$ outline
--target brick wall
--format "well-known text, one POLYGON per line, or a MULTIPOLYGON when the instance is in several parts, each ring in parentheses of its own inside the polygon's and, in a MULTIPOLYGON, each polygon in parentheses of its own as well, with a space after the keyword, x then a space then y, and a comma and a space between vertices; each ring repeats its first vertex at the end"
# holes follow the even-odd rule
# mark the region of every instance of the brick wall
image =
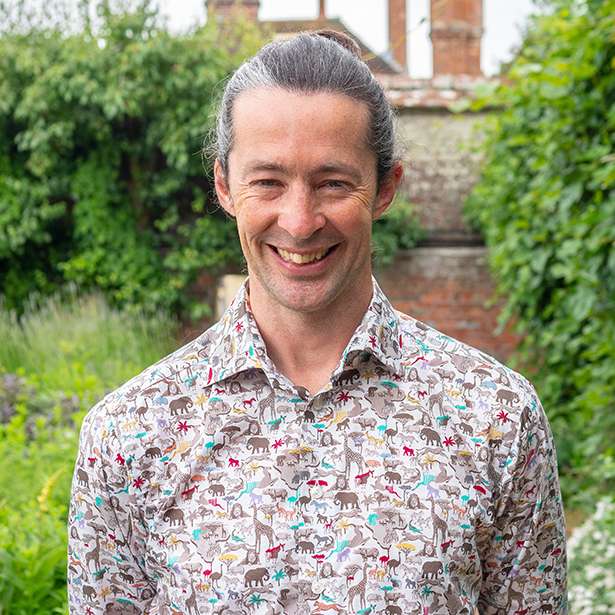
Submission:
POLYGON ((487 307, 487 303, 493 296, 494 286, 486 265, 486 249, 482 247, 420 247, 399 256, 392 266, 376 271, 376 276, 381 286, 397 309, 436 328, 443 333, 471 345, 505 363, 520 340, 509 325, 499 336, 495 334, 500 306, 487 307))
POLYGON ((415 108, 398 111, 400 136, 405 146, 405 177, 402 191, 409 200, 417 205, 421 225, 428 231, 428 236, 421 246, 399 256, 393 265, 377 272, 377 278, 397 309, 425 322, 444 333, 471 345, 505 362, 521 339, 512 332, 512 323, 499 336, 495 333, 501 302, 489 308, 486 304, 493 297, 495 285, 487 266, 487 253, 480 236, 469 228, 462 218, 463 204, 478 176, 480 157, 474 146, 480 138, 480 127, 486 118, 485 114, 454 114, 442 109, 415 108))

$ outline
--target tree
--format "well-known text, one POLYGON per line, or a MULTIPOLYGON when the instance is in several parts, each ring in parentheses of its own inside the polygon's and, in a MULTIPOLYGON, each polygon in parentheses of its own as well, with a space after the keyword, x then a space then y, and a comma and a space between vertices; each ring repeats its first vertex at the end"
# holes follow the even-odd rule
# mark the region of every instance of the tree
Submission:
POLYGON ((255 26, 239 22, 221 32, 214 24, 175 36, 166 31, 150 2, 142 2, 133 10, 116 12, 100 2, 96 28, 89 24, 75 34, 41 26, 4 33, 0 37, 0 284, 7 307, 19 309, 33 290, 46 294, 70 280, 83 288, 100 287, 115 304, 134 304, 152 309, 163 307, 199 316, 199 304, 187 291, 203 271, 216 272, 241 260, 233 224, 216 210, 209 179, 203 168, 200 152, 203 139, 210 129, 220 82, 263 42, 255 26))

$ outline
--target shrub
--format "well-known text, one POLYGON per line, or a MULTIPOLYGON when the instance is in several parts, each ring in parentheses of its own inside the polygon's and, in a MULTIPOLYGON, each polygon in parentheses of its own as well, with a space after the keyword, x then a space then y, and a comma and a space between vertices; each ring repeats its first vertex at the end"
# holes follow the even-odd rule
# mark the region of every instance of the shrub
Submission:
POLYGON ((87 409, 105 394, 172 350, 174 346, 175 322, 162 314, 152 316, 111 309, 99 295, 80 296, 73 290, 62 298, 54 297, 30 305, 21 319, 5 309, 0 309, 0 335, 4 341, 0 348, 0 572, 0 612, 15 615, 66 613, 66 518, 80 422, 87 409))
POLYGON ((75 425, 56 424, 39 413, 44 408, 54 415, 58 409, 39 402, 33 417, 28 402, 32 397, 31 389, 27 395, 20 394, 15 413, 8 423, 0 426, 0 452, 3 462, 0 466, 0 589, 0 612, 21 615, 65 612, 66 594, 66 522, 72 467, 75 459, 78 433, 75 425))
POLYGON ((383 266, 390 265, 393 261, 396 254, 401 250, 408 250, 414 247, 420 239, 424 238, 426 232, 420 226, 416 212, 415 206, 400 197, 396 197, 388 211, 379 219, 375 223, 373 227, 372 243, 376 266, 383 266))
MULTIPOLYGON (((0 287, 8 307, 20 310, 33 290, 47 295, 71 280, 82 288, 100 288, 114 305, 136 305, 145 310, 169 309, 198 318, 208 306, 186 292, 204 270, 213 273, 239 262, 240 252, 232 223, 216 210, 207 174, 203 171, 200 151, 203 138, 208 132, 220 84, 242 59, 261 44, 260 34, 255 27, 238 21, 233 28, 222 31, 213 23, 176 36, 166 30, 151 1, 140 2, 137 11, 112 12, 103 0, 83 3, 99 8, 98 22, 74 33, 41 27, 0 33, 0 287)), ((5 4, 0 2, 0 22, 5 4)))

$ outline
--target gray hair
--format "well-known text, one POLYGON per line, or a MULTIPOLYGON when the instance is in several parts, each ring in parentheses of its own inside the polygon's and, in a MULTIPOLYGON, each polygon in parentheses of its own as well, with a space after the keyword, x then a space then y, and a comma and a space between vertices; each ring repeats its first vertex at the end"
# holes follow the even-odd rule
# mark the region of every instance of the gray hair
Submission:
POLYGON ((328 30, 315 33, 301 33, 291 39, 272 42, 266 45, 254 56, 243 63, 230 78, 225 88, 218 111, 214 151, 224 173, 228 175, 228 157, 233 144, 233 108, 236 98, 246 91, 258 88, 281 88, 289 91, 313 93, 319 92, 340 93, 366 104, 369 112, 369 131, 367 137, 368 145, 376 155, 378 184, 385 178, 399 159, 396 144, 394 114, 382 88, 360 56, 358 45, 348 36, 328 30))

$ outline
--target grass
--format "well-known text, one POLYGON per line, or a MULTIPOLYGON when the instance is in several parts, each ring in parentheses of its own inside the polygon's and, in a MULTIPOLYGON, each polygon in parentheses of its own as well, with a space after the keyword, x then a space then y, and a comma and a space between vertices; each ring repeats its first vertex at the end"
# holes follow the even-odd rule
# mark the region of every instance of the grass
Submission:
POLYGON ((98 293, 81 296, 73 287, 63 294, 38 302, 32 302, 19 319, 15 313, 0 308, 0 371, 26 375, 30 381, 46 392, 78 397, 84 407, 89 407, 102 396, 106 389, 117 386, 166 354, 174 347, 177 324, 168 316, 161 313, 153 317, 134 311, 123 311, 109 307, 103 296, 98 293))
POLYGON ((86 411, 103 396, 176 348, 176 323, 164 314, 152 316, 110 308, 100 294, 81 295, 72 289, 65 293, 30 305, 20 318, 0 305, 0 500, 0 615, 66 615, 66 518, 80 422, 86 411))

